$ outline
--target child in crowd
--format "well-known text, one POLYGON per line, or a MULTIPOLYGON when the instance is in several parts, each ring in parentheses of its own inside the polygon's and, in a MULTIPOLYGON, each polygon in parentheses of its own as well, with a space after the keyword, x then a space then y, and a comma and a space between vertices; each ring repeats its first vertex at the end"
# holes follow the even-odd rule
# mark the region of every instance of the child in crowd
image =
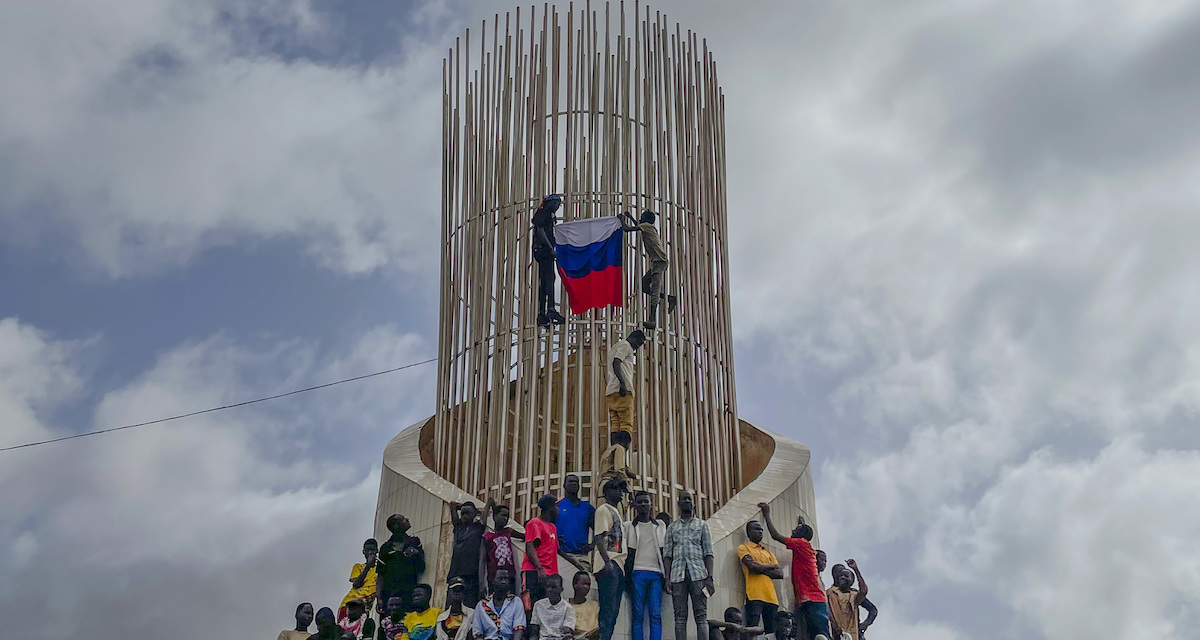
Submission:
POLYGON ((742 609, 735 607, 729 607, 724 611, 724 621, 708 620, 709 640, 753 640, 764 632, 762 626, 750 627, 744 626, 744 619, 742 609))
POLYGON ((572 640, 576 634, 576 617, 574 607, 562 598, 563 588, 562 577, 556 573, 543 578, 545 598, 535 602, 529 624, 530 636, 546 640, 572 640))
POLYGON ((370 638, 374 635, 375 629, 374 623, 366 614, 366 606, 362 600, 355 599, 349 601, 346 605, 346 615, 338 621, 339 626, 346 631, 347 636, 353 636, 356 640, 362 638, 370 638))
POLYGON ((599 602, 595 600, 588 600, 587 597, 591 589, 592 580, 589 573, 585 571, 577 571, 572 580, 573 594, 569 601, 575 610, 576 620, 576 637, 594 640, 599 636, 598 618, 599 614, 599 602))

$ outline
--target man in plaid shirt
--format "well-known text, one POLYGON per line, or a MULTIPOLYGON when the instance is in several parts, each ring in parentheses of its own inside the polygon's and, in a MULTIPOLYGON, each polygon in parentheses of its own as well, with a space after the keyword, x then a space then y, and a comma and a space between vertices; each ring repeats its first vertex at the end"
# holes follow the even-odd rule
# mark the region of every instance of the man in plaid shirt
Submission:
POLYGON ((672 595, 676 640, 686 640, 687 606, 690 596, 697 632, 697 640, 708 640, 707 605, 708 593, 713 592, 713 554, 710 531, 705 521, 695 516, 693 495, 688 491, 680 492, 678 500, 680 518, 671 523, 667 530, 666 538, 662 553, 672 595))

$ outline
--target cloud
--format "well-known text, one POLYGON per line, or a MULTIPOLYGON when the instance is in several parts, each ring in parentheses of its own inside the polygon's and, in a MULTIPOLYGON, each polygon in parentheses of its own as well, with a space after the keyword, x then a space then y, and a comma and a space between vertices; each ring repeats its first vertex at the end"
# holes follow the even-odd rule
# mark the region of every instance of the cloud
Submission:
MULTIPOLYGON (((58 445, 7 453, 0 477, 9 489, 0 500, 0 571, 0 614, 19 621, 13 632, 36 637, 44 620, 59 620, 55 638, 84 634, 94 620, 104 621, 100 637, 155 637, 165 628, 192 616, 198 603, 211 612, 197 634, 275 634, 301 599, 332 605, 343 595, 345 576, 363 539, 371 535, 380 450, 397 429, 416 419, 420 398, 433 393, 426 376, 415 370, 391 375, 390 382, 322 389, 320 398, 306 396, 58 445)), ((243 400, 374 368, 417 360, 429 348, 422 340, 383 325, 367 332, 341 357, 321 355, 317 345, 297 340, 275 341, 257 348, 220 335, 182 345, 162 355, 150 370, 100 400, 95 411, 97 425, 123 424, 243 400)), ((0 397, 25 399, 24 413, 41 420, 29 403, 49 397, 57 380, 81 376, 71 343, 60 343, 39 330, 10 319, 0 322, 0 339, 10 357, 0 371, 18 365, 33 375, 24 380, 0 376, 0 397)))
POLYGON ((1200 596, 1200 553, 1193 542, 1200 533, 1200 516, 1186 507, 1200 489, 1200 454, 1195 451, 1145 451, 1135 439, 1122 439, 1108 446, 1095 458, 1079 461, 1061 459, 1045 450, 1004 471, 975 505, 946 509, 931 526, 920 562, 931 579, 964 584, 991 591, 1033 622, 1047 637, 1086 638, 1101 635, 1116 638, 1170 637, 1188 634, 1200 612, 1193 606, 1200 596))
POLYGON ((31 6, 6 5, 0 19, 8 27, 0 38, 0 82, 9 98, 0 110, 0 128, 7 132, 0 151, 0 219, 11 242, 37 248, 79 247, 61 256, 112 277, 149 275, 186 265, 199 251, 245 238, 300 238, 317 261, 340 272, 365 273, 388 266, 403 272, 437 260, 413 228, 436 227, 438 194, 426 186, 439 180, 438 142, 440 46, 430 46, 419 31, 405 37, 407 56, 381 65, 347 67, 244 50, 244 29, 274 26, 290 40, 320 43, 330 29, 305 2, 240 3, 141 2, 103 9, 91 3, 59 1, 31 6))

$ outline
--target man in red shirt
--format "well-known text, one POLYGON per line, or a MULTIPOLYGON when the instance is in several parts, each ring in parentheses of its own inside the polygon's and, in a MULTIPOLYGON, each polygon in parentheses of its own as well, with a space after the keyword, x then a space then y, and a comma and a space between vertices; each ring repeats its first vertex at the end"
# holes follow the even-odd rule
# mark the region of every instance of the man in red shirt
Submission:
POLYGON ((522 572, 525 582, 525 589, 529 591, 531 604, 546 597, 540 577, 558 573, 557 557, 558 553, 558 544, 556 523, 558 512, 557 497, 547 494, 538 499, 540 515, 530 520, 525 526, 525 557, 522 563, 522 572))
POLYGON ((764 520, 772 538, 792 551, 791 576, 795 596, 797 624, 801 625, 800 631, 806 631, 810 639, 817 640, 827 640, 831 637, 830 624, 830 613, 825 594, 820 585, 816 559, 817 553, 810 543, 813 536, 813 528, 801 521, 794 530, 791 537, 785 537, 775 528, 770 517, 770 506, 766 503, 758 503, 764 520))

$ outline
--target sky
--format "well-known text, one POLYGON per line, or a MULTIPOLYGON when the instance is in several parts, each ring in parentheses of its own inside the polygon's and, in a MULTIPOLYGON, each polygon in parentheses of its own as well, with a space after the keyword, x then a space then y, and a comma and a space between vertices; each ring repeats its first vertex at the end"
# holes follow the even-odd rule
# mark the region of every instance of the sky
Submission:
MULTIPOLYGON (((692 0, 651 4, 708 39, 726 95, 733 316, 740 416, 812 448, 822 543, 833 561, 858 560, 881 612, 870 637, 944 639, 1200 637, 1200 431, 1194 427, 1200 404, 1200 214, 1200 4, 1175 0, 885 0, 734 3, 692 0)), ((436 343, 440 66, 444 51, 464 28, 513 6, 489 0, 129 0, 119 3, 15 0, 0 8, 0 447, 143 421, 389 368, 433 356, 436 343)), ((425 367, 311 394, 159 426, 0 454, 0 615, 13 638, 271 637, 289 626, 296 602, 336 605, 372 521, 382 447, 399 430, 432 413, 434 387, 425 367)))

